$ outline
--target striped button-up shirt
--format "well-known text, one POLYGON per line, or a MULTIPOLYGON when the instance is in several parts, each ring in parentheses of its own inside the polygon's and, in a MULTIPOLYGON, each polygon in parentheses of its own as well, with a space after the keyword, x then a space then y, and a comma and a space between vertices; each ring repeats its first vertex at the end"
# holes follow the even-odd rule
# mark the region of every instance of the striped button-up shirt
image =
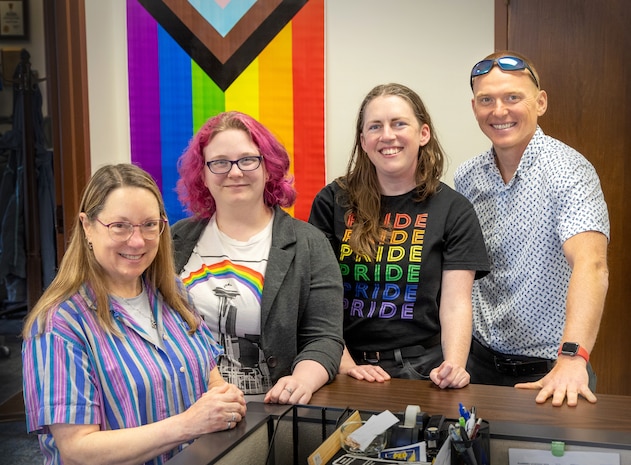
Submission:
MULTIPOLYGON (((218 348, 207 326, 202 322, 193 336, 188 334, 188 326, 178 313, 169 308, 155 290, 147 286, 147 292, 162 343, 161 348, 155 345, 141 327, 114 300, 110 301, 110 311, 118 334, 104 330, 96 318, 93 294, 85 285, 79 292, 53 310, 44 330, 39 333, 36 323, 30 335, 23 343, 24 396, 28 431, 40 433, 40 445, 46 464, 61 464, 59 452, 47 425, 54 424, 99 424, 101 431, 134 427, 162 420, 184 411, 207 391, 211 370, 215 367, 218 348)), ((182 446, 147 463, 162 464, 180 450, 182 446)))

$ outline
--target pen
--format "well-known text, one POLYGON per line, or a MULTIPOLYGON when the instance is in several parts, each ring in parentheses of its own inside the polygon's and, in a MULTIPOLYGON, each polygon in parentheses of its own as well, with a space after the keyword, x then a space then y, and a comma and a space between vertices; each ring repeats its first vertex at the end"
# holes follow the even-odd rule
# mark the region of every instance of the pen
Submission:
POLYGON ((462 416, 460 416, 458 422, 459 420, 459 423, 460 427, 464 429, 466 426, 466 422, 464 417, 462 416))
POLYGON ((468 435, 471 436, 472 433, 475 426, 476 420, 476 416, 475 412, 472 412, 469 419, 467 420, 466 421, 466 430, 468 435))
POLYGON ((470 417, 470 414, 468 410, 466 409, 462 403, 459 403, 459 410, 460 416, 464 418, 466 422, 470 417))

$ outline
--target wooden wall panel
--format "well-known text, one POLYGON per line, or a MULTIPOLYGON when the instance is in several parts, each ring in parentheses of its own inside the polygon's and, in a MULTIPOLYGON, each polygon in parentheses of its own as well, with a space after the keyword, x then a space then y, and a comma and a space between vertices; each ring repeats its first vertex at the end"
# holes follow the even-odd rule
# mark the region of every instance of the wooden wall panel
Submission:
MULTIPOLYGON (((631 229, 631 218, 627 193, 631 187, 631 163, 629 156, 631 145, 631 31, 631 11, 626 0, 604 0, 596 2, 589 0, 497 0, 496 5, 496 18, 508 13, 507 25, 497 24, 496 39, 506 36, 507 47, 523 53, 534 61, 549 99, 548 111, 540 120, 540 125, 546 133, 563 141, 577 149, 594 165, 600 177, 611 220, 611 238, 609 250, 610 285, 600 332, 591 359, 598 376, 597 391, 602 393, 631 395, 628 370, 630 366, 626 343, 631 332, 631 318, 628 313, 628 305, 631 300, 631 285, 626 268, 631 257, 631 245, 627 243, 631 229)), ((501 42, 495 48, 506 48, 501 42)))

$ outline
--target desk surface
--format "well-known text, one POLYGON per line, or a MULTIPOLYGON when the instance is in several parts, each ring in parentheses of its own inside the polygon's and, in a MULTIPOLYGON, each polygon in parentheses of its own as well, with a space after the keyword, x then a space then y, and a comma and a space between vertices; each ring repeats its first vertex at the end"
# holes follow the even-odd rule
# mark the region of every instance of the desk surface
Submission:
POLYGON ((429 381, 394 379, 384 383, 370 383, 356 380, 348 376, 338 375, 335 380, 315 393, 309 404, 313 405, 375 411, 389 410, 396 413, 404 411, 407 405, 419 405, 423 411, 433 414, 442 414, 449 418, 458 418, 458 402, 468 407, 475 405, 479 416, 490 422, 492 436, 498 438, 537 441, 562 440, 575 444, 592 445, 596 444, 608 447, 631 449, 631 397, 599 394, 597 404, 592 404, 581 398, 577 407, 553 407, 550 401, 540 405, 535 402, 537 391, 485 385, 470 385, 462 389, 448 389, 442 390, 429 381))
MULTIPOLYGON (((553 407, 550 401, 544 404, 535 404, 536 391, 520 390, 510 387, 470 385, 462 389, 439 389, 431 381, 393 379, 385 383, 370 383, 356 380, 348 376, 338 375, 334 381, 314 394, 310 406, 367 411, 378 411, 389 410, 395 413, 403 413, 408 405, 419 405, 422 410, 430 414, 442 414, 449 418, 457 418, 459 401, 469 408, 475 404, 479 416, 490 422, 492 439, 500 439, 536 442, 564 441, 569 444, 616 449, 631 450, 631 397, 598 394, 598 402, 593 405, 581 398, 577 407, 553 407)), ((246 418, 233 430, 204 435, 169 461, 169 465, 205 465, 219 460, 235 446, 272 418, 279 418, 289 411, 292 406, 249 403, 246 418)))

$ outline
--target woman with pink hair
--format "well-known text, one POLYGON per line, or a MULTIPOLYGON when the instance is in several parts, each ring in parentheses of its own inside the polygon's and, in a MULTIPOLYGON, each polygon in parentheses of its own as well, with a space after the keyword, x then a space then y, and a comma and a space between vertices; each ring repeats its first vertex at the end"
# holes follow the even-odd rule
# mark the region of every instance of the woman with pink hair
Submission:
POLYGON ((180 176, 177 186, 179 198, 192 216, 173 225, 176 268, 209 326, 224 350, 217 363, 223 376, 241 388, 249 399, 258 394, 265 402, 288 404, 308 403, 313 393, 334 377, 338 370, 343 348, 342 331, 342 281, 339 266, 324 234, 312 225, 292 217, 281 208, 292 206, 296 196, 289 173, 290 162, 287 151, 268 129, 249 115, 233 111, 220 114, 208 120, 193 138, 178 164, 180 176))

